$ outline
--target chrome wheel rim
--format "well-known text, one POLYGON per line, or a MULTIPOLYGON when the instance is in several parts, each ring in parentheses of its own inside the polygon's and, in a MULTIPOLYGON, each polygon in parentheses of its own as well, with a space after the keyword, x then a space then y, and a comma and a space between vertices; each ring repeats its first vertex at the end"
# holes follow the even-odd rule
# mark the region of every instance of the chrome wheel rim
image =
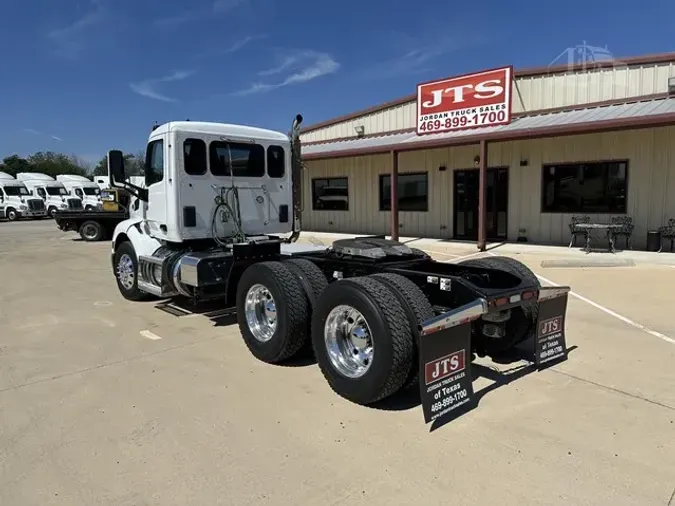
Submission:
POLYGON ((365 318, 359 311, 348 305, 341 305, 334 308, 328 315, 324 328, 324 338, 329 360, 334 368, 345 377, 353 379, 359 378, 366 374, 372 365, 374 353, 374 345, 370 328, 365 318))
POLYGON ((83 230, 83 234, 86 238, 91 239, 97 236, 97 230, 95 225, 86 225, 83 230))
POLYGON ((269 289, 261 284, 255 284, 247 291, 245 302, 245 314, 248 326, 255 339, 261 342, 267 342, 272 339, 277 327, 277 318, 276 305, 273 297, 269 289))
POLYGON ((13 221, 15 220, 17 216, 16 211, 12 210, 8 213, 7 218, 8 216, 8 220, 13 221))
POLYGON ((127 254, 123 254, 120 258, 118 262, 117 269, 117 276, 120 283, 126 290, 130 290, 133 288, 135 277, 132 258, 127 254))

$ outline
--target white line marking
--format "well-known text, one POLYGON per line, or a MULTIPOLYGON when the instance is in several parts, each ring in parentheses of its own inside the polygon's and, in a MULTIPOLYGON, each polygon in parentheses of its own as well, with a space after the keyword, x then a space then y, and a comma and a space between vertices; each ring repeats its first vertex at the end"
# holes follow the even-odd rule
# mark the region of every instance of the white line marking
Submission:
MULTIPOLYGON (((580 300, 622 321, 627 324, 643 331, 668 343, 675 344, 675 339, 669 337, 659 332, 653 330, 611 310, 571 290, 569 293, 580 300)), ((562 286, 542 276, 535 274, 539 279, 548 284, 554 286, 562 286)), ((494 253, 488 252, 489 255, 496 256, 494 253)))
POLYGON ((429 253, 436 254, 453 257, 458 258, 456 257, 461 257, 461 255, 453 254, 427 249, 422 249, 425 251, 429 253))
POLYGON ((159 340, 163 339, 159 336, 148 330, 144 330, 140 332, 140 335, 148 339, 153 340, 159 340))
POLYGON ((675 269, 675 266, 668 265, 670 266, 667 266, 673 269, 675 269))

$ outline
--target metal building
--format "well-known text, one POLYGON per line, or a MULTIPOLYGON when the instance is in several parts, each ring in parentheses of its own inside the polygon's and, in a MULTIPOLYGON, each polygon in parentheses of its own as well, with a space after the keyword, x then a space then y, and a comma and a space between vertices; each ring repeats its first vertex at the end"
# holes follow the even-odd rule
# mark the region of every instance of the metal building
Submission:
POLYGON ((422 94, 427 98, 424 107, 434 105, 428 97, 440 97, 445 83, 461 83, 447 94, 460 103, 473 90, 487 91, 490 86, 478 83, 476 76, 490 74, 493 70, 418 86, 418 94, 303 128, 301 139, 305 164, 303 228, 307 230, 477 240, 480 248, 493 239, 567 245, 570 239, 569 226, 572 216, 589 215, 595 221, 608 221, 615 216, 630 216, 634 222, 633 248, 645 248, 647 231, 659 228, 675 216, 675 53, 615 60, 604 60, 525 70, 502 69, 509 85, 506 95, 499 98, 511 114, 491 113, 489 122, 479 125, 460 118, 465 112, 452 111, 420 117, 422 94))

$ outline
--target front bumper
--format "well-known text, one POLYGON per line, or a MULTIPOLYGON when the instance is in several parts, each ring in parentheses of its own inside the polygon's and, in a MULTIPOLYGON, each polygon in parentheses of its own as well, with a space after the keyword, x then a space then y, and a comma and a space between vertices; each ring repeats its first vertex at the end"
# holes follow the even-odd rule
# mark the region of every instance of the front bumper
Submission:
POLYGON ((20 210, 18 210, 17 213, 19 217, 24 218, 41 217, 45 217, 48 215, 47 214, 46 210, 42 211, 20 210))

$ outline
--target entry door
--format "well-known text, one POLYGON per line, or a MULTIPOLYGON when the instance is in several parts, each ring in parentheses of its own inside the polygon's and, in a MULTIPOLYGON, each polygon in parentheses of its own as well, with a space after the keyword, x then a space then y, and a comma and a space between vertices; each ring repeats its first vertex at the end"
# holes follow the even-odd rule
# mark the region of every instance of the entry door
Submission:
MULTIPOLYGON (((479 169, 469 169, 467 170, 458 170, 454 172, 454 238, 476 240, 478 236, 478 207, 479 185, 479 169)), ((502 167, 488 168, 486 172, 486 212, 487 216, 486 233, 488 240, 505 240, 507 236, 508 188, 508 168, 502 167)))

